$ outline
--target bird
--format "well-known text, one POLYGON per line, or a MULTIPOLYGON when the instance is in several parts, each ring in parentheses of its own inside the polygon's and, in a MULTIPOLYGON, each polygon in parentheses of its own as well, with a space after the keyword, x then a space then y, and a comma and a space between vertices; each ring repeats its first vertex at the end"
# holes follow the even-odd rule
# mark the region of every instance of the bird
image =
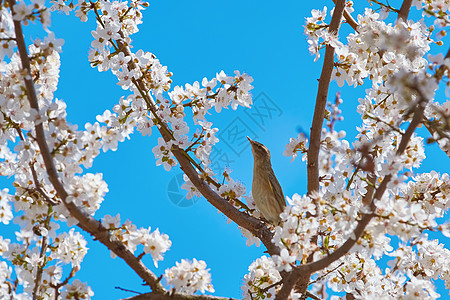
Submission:
POLYGON ((285 198, 281 187, 273 171, 271 164, 271 157, 270 152, 267 147, 260 143, 253 140, 246 136, 250 143, 254 160, 252 190, 253 198, 258 209, 267 221, 274 225, 278 225, 280 221, 280 215, 283 211, 286 205, 285 198))

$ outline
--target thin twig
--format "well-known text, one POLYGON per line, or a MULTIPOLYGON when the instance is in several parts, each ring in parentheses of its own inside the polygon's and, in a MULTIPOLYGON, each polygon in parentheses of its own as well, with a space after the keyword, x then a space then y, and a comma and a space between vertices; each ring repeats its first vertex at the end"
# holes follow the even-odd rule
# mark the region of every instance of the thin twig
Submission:
POLYGON ((314 300, 323 300, 320 298, 308 291, 306 291, 306 296, 314 300))
POLYGON ((35 184, 36 190, 44 199, 47 203, 49 205, 58 205, 58 202, 57 202, 49 197, 44 191, 41 186, 38 179, 36 171, 34 167, 34 164, 30 164, 30 167, 33 179, 35 184))
POLYGON ((127 292, 134 293, 139 295, 143 293, 141 293, 133 290, 123 288, 118 286, 116 286, 115 289, 116 289, 127 292))
MULTIPOLYGON (((36 171, 34 167, 34 163, 30 163, 30 168, 35 186, 35 190, 40 194, 49 205, 57 205, 58 203, 47 195, 42 188, 38 179, 36 171)), ((17 124, 13 124, 15 125, 13 126, 18 134, 22 142, 26 141, 25 140, 24 136, 20 127, 21 126, 14 126, 17 124)), ((8 121, 12 122, 12 120, 3 113, 4 117, 8 119, 8 121)))
POLYGON ((54 290, 55 288, 55 299, 59 299, 60 294, 59 289, 67 284, 68 284, 69 280, 74 277, 76 273, 79 269, 79 267, 72 267, 71 271, 67 277, 61 282, 57 284, 50 284, 50 288, 51 286, 54 290))
POLYGON ((370 2, 374 2, 382 7, 386 8, 394 12, 399 13, 400 10, 396 9, 388 4, 388 5, 385 4, 377 0, 370 0, 370 2))
MULTIPOLYGON (((44 268, 46 264, 44 257, 46 257, 46 253, 48 245, 48 240, 46 235, 42 237, 42 238, 40 254, 39 255, 40 261, 37 265, 37 269, 35 277, 35 287, 34 285, 32 296, 33 300, 37 300, 39 296, 38 293, 41 281, 44 268)), ((49 216, 48 215, 44 222, 44 224, 47 230, 49 229, 50 221, 51 217, 49 216)))
POLYGON ((168 294, 170 293, 164 294, 146 293, 122 299, 123 300, 235 300, 234 298, 214 296, 212 295, 199 295, 195 294, 191 295, 189 294, 175 293, 168 294))

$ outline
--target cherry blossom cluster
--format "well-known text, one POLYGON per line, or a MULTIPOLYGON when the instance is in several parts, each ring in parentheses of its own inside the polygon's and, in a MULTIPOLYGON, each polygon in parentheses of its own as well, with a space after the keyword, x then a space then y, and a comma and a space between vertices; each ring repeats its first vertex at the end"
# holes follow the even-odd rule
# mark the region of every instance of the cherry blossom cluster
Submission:
POLYGON ((68 233, 66 232, 63 233, 54 238, 54 242, 52 245, 56 250, 51 252, 50 258, 62 261, 66 264, 70 263, 73 266, 80 266, 81 263, 84 257, 87 253, 87 243, 83 236, 79 233, 74 231, 73 227, 68 233))
POLYGON ((339 42, 335 36, 328 33, 327 29, 328 25, 325 20, 327 13, 327 7, 325 6, 322 11, 314 8, 311 12, 312 16, 307 18, 304 32, 308 36, 309 52, 316 55, 314 61, 318 60, 320 56, 319 50, 323 48, 324 44, 321 40, 325 40, 334 45, 339 42))
MULTIPOLYGON (((169 239, 168 235, 160 233, 158 227, 155 231, 151 232, 151 228, 138 228, 128 220, 125 223, 121 224, 120 219, 120 214, 118 214, 114 217, 106 214, 102 219, 102 223, 109 231, 113 240, 121 241, 130 251, 134 253, 139 245, 143 245, 143 254, 147 254, 150 253, 153 259, 156 268, 158 265, 158 261, 163 261, 163 254, 168 251, 172 243, 169 239)), ((116 256, 112 251, 110 255, 114 258, 116 256)))
MULTIPOLYGON (((263 256, 256 259, 249 267, 249 273, 244 276, 244 282, 242 286, 243 295, 243 299, 274 299, 281 286, 281 282, 282 278, 279 272, 276 268, 274 262, 271 257, 263 256)), ((301 295, 293 290, 290 294, 288 299, 293 300, 301 299, 301 295)))
POLYGON ((169 269, 166 269, 164 276, 164 278, 168 285, 172 286, 176 292, 181 292, 185 293, 192 294, 198 291, 205 294, 205 291, 214 292, 214 289, 211 283, 211 276, 208 269, 206 269, 206 265, 205 261, 193 259, 191 262, 182 258, 181 262, 176 262, 176 265, 169 269))
POLYGON ((26 4, 25 1, 19 1, 15 3, 14 7, 15 15, 13 16, 14 20, 18 21, 22 21, 26 26, 29 21, 33 22, 37 19, 46 27, 50 25, 50 13, 46 6, 44 1, 38 0, 33 0, 30 4, 26 4))
POLYGON ((229 168, 226 168, 223 174, 226 180, 226 183, 221 185, 218 192, 221 197, 225 199, 229 199, 232 204, 234 199, 241 199, 246 193, 246 188, 243 184, 242 182, 234 181, 236 180, 232 179, 230 175, 231 171, 229 168))
POLYGON ((242 287, 244 299, 274 299, 276 292, 276 286, 273 285, 281 280, 281 276, 275 267, 275 263, 273 261, 271 257, 263 256, 261 258, 257 258, 249 267, 249 273, 244 276, 244 283, 242 287))
MULTIPOLYGON (((422 15, 429 17, 434 17, 434 23, 436 26, 444 28, 449 24, 450 20, 448 14, 450 7, 448 3, 444 1, 437 1, 417 0, 413 0, 412 3, 416 8, 422 11, 422 15)), ((441 36, 446 36, 445 29, 443 29, 441 36)))
POLYGON ((333 264, 323 272, 324 274, 322 278, 327 278, 329 287, 335 291, 346 292, 358 291, 354 299, 372 299, 376 297, 383 299, 413 299, 417 298, 426 299, 435 299, 439 297, 439 294, 435 292, 435 288, 431 281, 424 279, 415 277, 410 274, 411 280, 402 273, 393 271, 387 267, 385 275, 373 259, 362 258, 358 254, 354 253, 344 257, 342 262, 333 264), (340 272, 329 272, 336 270, 340 272))
POLYGON ((422 57, 429 49, 429 45, 432 41, 427 27, 421 22, 407 21, 409 23, 399 22, 394 26, 390 24, 386 24, 378 19, 380 15, 367 8, 365 14, 358 16, 358 32, 351 34, 347 37, 347 44, 337 43, 335 48, 337 60, 333 75, 338 85, 342 87, 345 81, 350 85, 359 85, 363 84, 363 80, 368 77, 375 84, 379 84, 384 81, 391 75, 401 68, 411 72, 416 72, 422 69, 426 66, 426 60, 422 57))
POLYGON ((4 189, 0 191, 0 223, 2 223, 7 225, 13 218, 13 216, 11 208, 11 196, 8 189, 4 189))
POLYGON ((312 218, 307 216, 315 213, 315 206, 309 197, 302 197, 295 193, 291 199, 289 199, 289 205, 281 215, 283 221, 282 226, 276 227, 273 241, 282 248, 280 255, 272 257, 276 266, 279 271, 290 271, 297 260, 301 261, 306 258, 315 250, 315 246, 310 241, 314 234, 315 236, 319 225, 318 218, 312 218))
MULTIPOLYGON (((429 120, 429 124, 433 126, 431 139, 430 137, 428 142, 437 142, 440 148, 450 156, 450 136, 446 133, 450 127, 449 121, 450 111, 450 101, 447 100, 446 102, 440 103, 435 102, 427 108, 426 113, 429 120)), ((434 55, 429 55, 428 57, 429 61, 428 68, 430 72, 439 76, 448 77, 450 66, 450 58, 444 58, 443 54, 434 55)), ((446 95, 447 97, 450 85, 450 81, 447 79, 445 83, 446 87, 446 95)))
POLYGON ((292 158, 291 162, 296 158, 298 153, 296 152, 304 153, 303 160, 306 159, 307 146, 308 140, 305 135, 306 134, 300 133, 299 133, 297 137, 298 138, 290 138, 290 140, 286 147, 285 152, 284 150, 283 155, 287 156, 292 158))
POLYGON ((80 299, 91 299, 92 296, 94 296, 94 293, 89 286, 77 279, 75 279, 71 284, 67 284, 65 289, 61 294, 61 298, 66 299, 71 299, 75 300, 80 299))
MULTIPOLYGON (((197 82, 191 85, 187 83, 184 88, 177 86, 169 94, 171 100, 164 99, 156 102, 160 102, 159 109, 157 113, 158 119, 170 125, 172 130, 171 133, 173 139, 168 143, 161 139, 158 140, 158 146, 153 149, 156 158, 158 159, 157 164, 163 164, 167 171, 177 163, 170 152, 171 148, 176 146, 188 152, 192 151, 202 166, 202 172, 211 177, 215 175, 210 167, 211 162, 209 158, 212 148, 219 140, 216 135, 218 129, 213 127, 211 122, 207 121, 205 116, 210 109, 214 107, 216 112, 220 112, 223 108, 230 106, 235 110, 238 105, 249 107, 252 102, 250 94, 252 78, 245 74, 240 74, 237 70, 234 76, 228 76, 222 71, 211 80, 203 79, 202 86, 197 82), (192 110, 194 123, 200 126, 192 135, 192 139, 187 135, 189 131, 188 123, 184 119, 185 115, 184 110, 187 106, 192 110)), ((187 190, 190 191, 190 186, 188 181, 187 190)))
POLYGON ((14 36, 14 32, 13 19, 10 13, 6 10, 1 9, 0 12, 0 27, 3 29, 0 33, 0 39, 1 37, 0 43, 1 47, 0 48, 0 58, 2 62, 6 57, 11 58, 14 53, 16 45, 15 41, 10 37, 14 36))
POLYGON ((402 188, 402 193, 395 202, 391 199, 387 207, 379 207, 380 211, 385 211, 384 214, 396 214, 399 219, 395 222, 389 223, 389 229, 394 230, 391 234, 399 236, 401 238, 411 239, 413 236, 418 234, 418 232, 411 232, 410 228, 408 235, 399 234, 398 230, 405 231, 407 228, 407 224, 411 223, 415 225, 417 231, 421 228, 433 228, 437 226, 437 219, 442 218, 450 206, 449 196, 450 188, 450 179, 448 174, 441 175, 433 171, 432 172, 417 175, 402 188))
POLYGON ((64 283, 63 270, 63 266, 70 264, 72 265, 70 278, 80 269, 80 265, 87 251, 86 242, 83 236, 72 228, 69 232, 65 232, 53 238, 49 234, 35 227, 35 233, 23 229, 16 234, 18 243, 13 243, 9 240, 2 239, 0 243, 0 257, 11 262, 14 266, 14 272, 17 281, 14 285, 14 280, 11 267, 3 261, 0 262, 1 273, 0 284, 0 291, 2 296, 8 296, 17 299, 27 299, 33 294, 35 290, 40 294, 46 295, 47 299, 58 297, 58 295, 73 294, 87 299, 94 294, 86 284, 76 280, 70 284, 64 283), (54 249, 46 256, 40 255, 39 246, 43 247, 45 244, 49 244, 48 249, 54 249), (42 282, 36 290, 35 279, 39 272, 37 266, 43 269, 41 274, 42 282), (23 286, 23 291, 19 292, 17 289, 17 285, 23 286), (39 236, 44 237, 39 240, 39 236), (50 239, 52 243, 48 242, 50 239))
POLYGON ((10 282, 12 270, 11 269, 5 261, 0 261, 0 292, 2 295, 6 295, 8 294, 10 289, 10 285, 9 280, 10 282))

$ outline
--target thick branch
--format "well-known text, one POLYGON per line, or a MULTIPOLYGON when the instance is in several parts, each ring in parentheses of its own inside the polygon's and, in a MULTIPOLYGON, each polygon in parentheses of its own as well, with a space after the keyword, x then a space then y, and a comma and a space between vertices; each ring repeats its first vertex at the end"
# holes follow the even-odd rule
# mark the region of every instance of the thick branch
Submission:
MULTIPOLYGON (((310 142, 307 156, 308 194, 319 190, 319 162, 318 162, 321 139, 321 135, 329 86, 334 62, 334 56, 335 50, 331 45, 327 45, 324 60, 321 76, 319 80, 319 83, 315 109, 313 119, 310 136, 310 142)), ((343 13, 345 4, 345 0, 338 0, 329 27, 329 33, 337 36, 343 13)))
MULTIPOLYGON (((365 164, 365 169, 367 176, 367 189, 366 193, 362 198, 362 204, 365 206, 369 207, 372 201, 375 190, 376 183, 377 181, 377 177, 375 173, 375 164, 374 160, 377 155, 377 151, 375 147, 369 154, 368 152, 367 154, 368 150, 361 150, 363 153, 363 157, 366 156, 364 164, 365 164), (367 151, 365 155, 363 151, 367 151)), ((365 149, 369 149, 369 145, 368 147, 365 149)))
MULTIPOLYGON (((307 157, 307 171, 308 179, 307 190, 309 194, 319 190, 319 155, 321 139, 321 135, 329 86, 334 62, 334 56, 335 50, 329 43, 326 48, 323 66, 318 88, 316 103, 310 135, 310 142, 307 157)), ((305 293, 311 273, 312 272, 297 272, 294 277, 292 274, 283 277, 283 286, 276 296, 276 300, 283 299, 287 299, 292 289, 296 283, 302 289, 300 292, 305 293)), ((329 34, 337 37, 345 6, 345 0, 337 0, 333 15, 329 27, 329 34)))
MULTIPOLYGON (((139 260, 127 249, 123 243, 111 240, 109 233, 106 228, 104 228, 100 222, 95 219, 71 202, 67 202, 68 193, 60 181, 51 155, 46 140, 42 123, 35 125, 36 138, 46 169, 50 181, 68 210, 78 221, 78 226, 92 235, 106 246, 118 256, 125 260, 128 265, 151 287, 153 291, 160 292, 164 291, 164 289, 156 276, 139 260)), ((31 68, 26 46, 24 41, 22 29, 20 21, 14 20, 16 40, 23 69, 27 73, 24 77, 25 85, 28 98, 31 107, 39 112, 39 106, 31 74, 31 68)), ((13 16, 14 14, 13 7, 16 0, 8 0, 13 16)))
POLYGON ((397 20, 402 20, 405 22, 407 22, 408 17, 412 2, 412 0, 404 0, 400 9, 397 20))

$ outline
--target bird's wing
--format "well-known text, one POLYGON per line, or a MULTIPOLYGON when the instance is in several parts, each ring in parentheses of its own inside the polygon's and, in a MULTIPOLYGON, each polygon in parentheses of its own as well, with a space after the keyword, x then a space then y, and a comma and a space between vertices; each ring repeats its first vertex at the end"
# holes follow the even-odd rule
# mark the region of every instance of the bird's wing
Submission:
POLYGON ((273 172, 269 175, 268 181, 269 179, 269 185, 274 195, 275 199, 277 199, 277 204, 279 205, 280 211, 283 211, 285 206, 286 206, 285 198, 281 187, 278 181, 273 172))

